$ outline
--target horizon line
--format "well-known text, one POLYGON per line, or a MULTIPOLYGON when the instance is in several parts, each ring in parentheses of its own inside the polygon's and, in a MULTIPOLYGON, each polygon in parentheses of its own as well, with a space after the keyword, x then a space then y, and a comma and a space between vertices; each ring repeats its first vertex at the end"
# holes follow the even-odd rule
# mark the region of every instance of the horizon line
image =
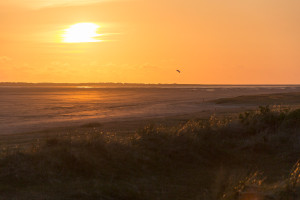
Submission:
POLYGON ((221 84, 213 83, 145 83, 125 82, 76 82, 78 83, 74 82, 0 82, 1 85, 6 84, 27 84, 36 85, 41 84, 41 85, 45 84, 56 85, 60 84, 73 85, 92 84, 112 84, 127 85, 125 84, 132 85, 224 85, 229 86, 227 85, 238 86, 279 86, 283 85, 294 86, 300 86, 300 83, 296 84, 292 83, 282 83, 268 84, 264 83, 258 84, 250 84, 252 83, 246 84, 231 84, 225 83, 221 84))

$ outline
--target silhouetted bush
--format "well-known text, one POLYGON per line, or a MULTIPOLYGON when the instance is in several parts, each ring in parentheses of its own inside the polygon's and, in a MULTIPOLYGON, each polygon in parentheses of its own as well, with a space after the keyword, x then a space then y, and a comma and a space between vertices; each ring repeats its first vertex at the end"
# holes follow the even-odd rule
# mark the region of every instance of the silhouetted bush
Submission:
POLYGON ((290 111, 290 109, 278 107, 270 108, 270 106, 260 106, 258 111, 244 112, 246 113, 240 114, 239 118, 240 122, 244 125, 247 130, 254 134, 264 131, 269 131, 272 133, 277 130, 280 129, 294 128, 299 125, 300 119, 300 109, 294 110, 295 111, 290 111))

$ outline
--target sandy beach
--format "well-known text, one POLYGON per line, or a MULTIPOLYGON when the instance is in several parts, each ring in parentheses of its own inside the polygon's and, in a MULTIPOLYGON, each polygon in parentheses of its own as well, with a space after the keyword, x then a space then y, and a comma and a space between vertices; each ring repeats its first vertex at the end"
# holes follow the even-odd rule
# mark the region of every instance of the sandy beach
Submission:
POLYGON ((133 121, 176 116, 197 113, 201 113, 207 116, 214 113, 225 112, 230 112, 242 109, 246 109, 254 103, 246 104, 218 104, 212 100, 223 98, 230 98, 243 95, 250 95, 280 93, 299 92, 300 87, 290 86, 246 86, 242 87, 234 86, 208 86, 178 87, 170 85, 170 87, 130 88, 107 88, 85 87, 0 87, 0 134, 12 134, 39 131, 46 129, 53 128, 71 126, 79 126, 89 123, 104 123, 116 121, 133 121))
POLYGON ((71 134, 80 134, 88 129, 95 129, 107 132, 130 133, 149 124, 160 124, 173 126, 187 121, 193 119, 204 119, 208 118, 212 115, 228 115, 237 114, 249 110, 257 109, 259 105, 288 105, 295 108, 299 107, 299 98, 300 87, 290 86, 259 86, 255 87, 211 86, 197 86, 181 88, 173 86, 166 88, 105 88, 61 87, 1 87, 0 134, 2 143, 9 144, 25 144, 37 139, 47 138, 58 135, 71 134))

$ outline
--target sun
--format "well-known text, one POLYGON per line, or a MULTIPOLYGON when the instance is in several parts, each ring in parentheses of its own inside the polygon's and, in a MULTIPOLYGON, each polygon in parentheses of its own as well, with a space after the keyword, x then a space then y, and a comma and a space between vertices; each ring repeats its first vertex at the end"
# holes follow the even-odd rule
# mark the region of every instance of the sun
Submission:
POLYGON ((101 40, 97 39, 102 34, 98 34, 97 31, 100 27, 99 25, 92 23, 78 23, 71 26, 70 27, 70 28, 64 30, 63 38, 63 42, 68 43, 75 43, 94 42, 101 42, 101 40))

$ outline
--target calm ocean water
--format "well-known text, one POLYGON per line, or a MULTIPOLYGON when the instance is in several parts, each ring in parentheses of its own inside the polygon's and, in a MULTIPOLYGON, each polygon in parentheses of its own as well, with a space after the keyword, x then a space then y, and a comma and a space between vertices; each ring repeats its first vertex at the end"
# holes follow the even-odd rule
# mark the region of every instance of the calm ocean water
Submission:
POLYGON ((124 87, 120 88, 116 87, 111 88, 83 86, 47 86, 39 87, 17 86, 0 86, 0 134, 6 134, 33 131, 59 126, 64 126, 65 124, 78 125, 85 123, 92 120, 96 120, 100 122, 127 119, 137 119, 150 117, 167 116, 185 113, 198 112, 212 105, 204 102, 205 101, 223 97, 231 97, 240 95, 268 93, 289 92, 300 92, 300 86, 204 86, 199 85, 181 86, 172 86, 149 87, 124 87))

